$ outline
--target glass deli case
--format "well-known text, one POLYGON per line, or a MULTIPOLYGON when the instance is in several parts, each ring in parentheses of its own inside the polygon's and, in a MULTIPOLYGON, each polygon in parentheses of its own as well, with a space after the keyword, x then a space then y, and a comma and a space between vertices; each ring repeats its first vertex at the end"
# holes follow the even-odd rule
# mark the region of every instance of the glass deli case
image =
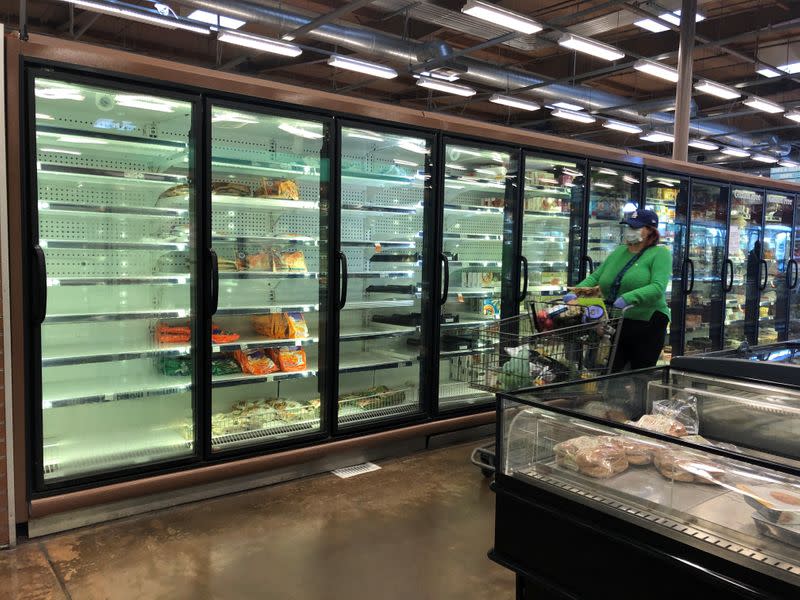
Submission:
POLYGON ((196 281, 195 249, 197 242, 193 120, 197 107, 189 100, 127 88, 112 88, 44 75, 31 78, 36 115, 30 115, 31 141, 35 162, 31 172, 33 268, 30 307, 34 330, 31 339, 33 405, 33 453, 35 485, 40 488, 190 457, 197 453, 199 433, 194 430, 196 337, 192 335, 197 317, 193 298, 196 281), (180 341, 166 345, 159 341, 161 323, 181 330, 180 341))
POLYGON ((360 127, 346 126, 341 128, 340 183, 341 204, 339 253, 341 286, 339 307, 338 426, 346 427, 420 412, 420 355, 423 336, 422 275, 426 259, 423 252, 426 234, 422 219, 431 197, 432 139, 360 127))
POLYGON ((490 557, 518 573, 518 598, 558 597, 563 598, 638 597, 646 581, 670 581, 670 586, 655 586, 646 592, 647 598, 669 598, 681 593, 714 597, 795 598, 800 590, 800 449, 800 391, 795 387, 760 385, 688 371, 656 368, 513 394, 500 394, 500 467, 495 486, 497 497, 495 545, 490 557), (591 577, 574 577, 574 564, 592 563, 591 577), (619 578, 620 567, 637 577, 619 578))
POLYGON ((788 331, 788 313, 787 308, 790 280, 793 276, 790 261, 792 257, 792 232, 794 205, 794 196, 768 191, 766 198, 766 209, 764 219, 763 258, 766 265, 766 279, 761 282, 766 284, 762 289, 759 300, 758 315, 759 322, 757 342, 761 344, 786 340, 788 331))
POLYGON ((620 223, 625 214, 633 211, 639 207, 641 190, 641 171, 614 166, 591 163, 589 175, 589 197, 587 227, 586 260, 589 273, 595 270, 617 246, 622 243, 622 234, 625 228, 620 223))
MULTIPOLYGON (((235 106, 217 105, 211 106, 211 243, 214 253, 217 302, 211 330, 211 449, 215 452, 321 431, 320 418, 326 401, 318 377, 320 350, 319 314, 326 295, 327 267, 327 209, 330 172, 328 144, 330 133, 327 123, 243 109, 235 106)), ((166 345, 179 334, 173 323, 159 323, 159 334, 166 345)), ((162 204, 170 206, 181 196, 168 196, 162 204)), ((180 370, 180 364, 164 368, 168 374, 180 370)))
POLYGON ((489 147, 477 147, 451 141, 444 146, 444 172, 441 245, 442 283, 440 302, 439 409, 443 411, 462 408, 479 403, 492 403, 494 398, 488 393, 475 391, 464 383, 463 371, 470 368, 475 352, 461 333, 454 335, 449 332, 454 329, 463 332, 465 326, 479 326, 500 318, 505 256, 512 241, 506 234, 507 214, 511 211, 517 192, 517 159, 507 152, 489 147))
POLYGON ((695 181, 691 187, 689 230, 686 257, 683 267, 685 305, 684 310, 684 353, 704 352, 722 348, 722 321, 743 318, 743 311, 736 306, 725 308, 723 298, 723 286, 732 289, 735 272, 730 263, 725 261, 727 237, 728 203, 729 187, 711 183, 695 181))

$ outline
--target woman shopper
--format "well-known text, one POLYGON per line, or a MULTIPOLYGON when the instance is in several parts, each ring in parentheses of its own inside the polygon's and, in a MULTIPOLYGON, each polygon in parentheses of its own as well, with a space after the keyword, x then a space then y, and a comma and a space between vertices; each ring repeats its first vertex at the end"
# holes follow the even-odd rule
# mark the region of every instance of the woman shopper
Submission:
MULTIPOLYGON (((659 246, 658 217, 654 211, 642 209, 628 214, 621 224, 627 225, 623 235, 624 243, 616 248, 595 271, 578 284, 576 288, 590 288, 598 286, 607 302, 613 302, 613 307, 625 310, 619 344, 613 366, 613 372, 622 371, 628 364, 632 370, 656 365, 664 345, 667 327, 670 320, 670 312, 666 302, 666 288, 672 273, 672 260, 670 252, 665 246, 659 246)), ((563 299, 568 302, 577 298, 576 293, 569 293, 563 299)))

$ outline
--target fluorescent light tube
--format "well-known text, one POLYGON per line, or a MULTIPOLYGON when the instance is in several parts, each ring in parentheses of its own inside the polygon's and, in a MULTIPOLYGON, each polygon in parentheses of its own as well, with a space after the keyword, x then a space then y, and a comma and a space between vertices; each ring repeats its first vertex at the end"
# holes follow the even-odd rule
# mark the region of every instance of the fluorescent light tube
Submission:
POLYGON ((309 139, 319 139, 323 138, 323 134, 321 133, 310 131, 304 128, 293 125, 289 123, 282 123, 279 125, 279 129, 287 133, 309 139))
POLYGON ((394 158, 393 162, 398 165, 413 167, 419 167, 420 165, 421 164, 411 161, 410 161, 394 158))
POLYGON ((493 94, 490 98, 490 102, 524 110, 531 111, 539 110, 542 107, 537 103, 499 94, 493 94))
POLYGON ((639 180, 633 177, 628 175, 625 175, 621 178, 626 182, 632 184, 636 184, 640 183, 639 180))
POLYGON ((751 96, 743 100, 743 104, 755 109, 772 114, 782 113, 785 109, 780 105, 762 98, 755 96, 751 96))
POLYGON ((543 26, 522 14, 506 9, 500 7, 496 5, 478 0, 470 0, 462 7, 461 12, 491 23, 494 25, 520 32, 529 35, 536 33, 542 30, 543 26))
POLYGON ((612 46, 587 38, 568 33, 562 36, 558 41, 559 45, 573 50, 591 55, 605 60, 612 61, 620 59, 624 57, 625 53, 612 46))
POLYGON ((800 112, 794 111, 790 112, 788 112, 784 114, 785 117, 796 122, 800 122, 800 112))
POLYGON ((35 113, 35 118, 39 120, 53 120, 55 119, 51 116, 43 113, 35 113))
POLYGON ((62 0, 62 1, 95 13, 105 14, 145 23, 173 30, 178 29, 189 31, 205 35, 211 34, 209 28, 189 24, 176 18, 163 16, 155 13, 112 5, 101 2, 97 2, 90 0, 62 0))
POLYGON ((783 65, 778 66, 778 69, 788 74, 795 74, 800 72, 800 62, 793 62, 795 63, 790 63, 783 65))
POLYGON ((694 140, 689 140, 688 145, 691 147, 703 150, 711 151, 718 150, 719 146, 713 143, 703 140, 696 139, 694 140))
POLYGON ((197 9, 190 13, 186 18, 193 20, 206 23, 210 25, 232 29, 240 29, 246 22, 244 21, 220 15, 199 9, 197 9))
POLYGON ((384 137, 377 134, 369 131, 359 130, 347 130, 346 137, 352 138, 363 139, 373 141, 378 141, 382 142, 386 140, 384 137))
POLYGON ((338 55, 334 55, 329 58, 327 62, 330 66, 343 69, 362 73, 385 79, 392 79, 398 76, 397 71, 392 68, 374 63, 338 55))
POLYGON ((751 159, 756 161, 766 163, 777 163, 779 158, 764 154, 752 154, 751 159))
POLYGON ((551 115, 555 117, 569 120, 588 124, 596 121, 595 117, 587 113, 571 111, 559 108, 551 112, 551 115))
POLYGON ((596 169, 597 173, 615 176, 618 176, 619 174, 617 171, 609 168, 602 167, 596 169))
POLYGON ((73 135, 62 135, 57 138, 58 142, 78 144, 108 145, 108 141, 88 137, 73 135))
POLYGON ((666 142, 670 143, 674 142, 674 137, 671 135, 663 132, 655 131, 652 131, 640 137, 641 140, 646 141, 657 143, 666 142))
POLYGON ((637 61, 634 65, 635 70, 651 75, 655 77, 675 83, 679 80, 679 73, 677 69, 651 60, 642 59, 637 61))
POLYGON ((759 65, 759 67, 755 72, 767 78, 774 78, 778 77, 782 74, 769 67, 759 65))
POLYGON ((786 168, 795 168, 800 167, 800 163, 798 163, 794 161, 788 160, 781 160, 780 162, 779 160, 779 165, 786 168))
MULTIPOLYGON (((659 15, 659 18, 676 26, 680 26, 681 18, 681 10, 679 9, 669 13, 663 13, 659 15)), ((696 12, 695 17, 695 23, 705 20, 705 16, 704 16, 696 12)))
POLYGON ((734 89, 708 80, 702 80, 694 85, 694 88, 699 91, 725 99, 735 99, 740 97, 741 93, 734 89))
POLYGON ((142 96, 119 94, 115 96, 115 101, 118 106, 148 110, 158 112, 170 113, 174 112, 174 107, 172 103, 148 96, 142 96))
POLYGON ((577 105, 573 104, 564 101, 560 101, 551 105, 555 107, 561 108, 572 111, 582 111, 584 107, 577 105))
POLYGON ((750 153, 747 151, 739 148, 731 147, 725 147, 720 151, 724 154, 731 156, 743 158, 749 157, 750 153))
POLYGON ((636 125, 614 120, 607 120, 602 126, 606 128, 623 132, 637 134, 643 132, 642 128, 636 125))
MULTIPOLYGON (((657 33, 667 31, 669 28, 651 19, 643 19, 634 23, 634 25, 652 32, 657 33)), ((680 26, 680 10, 676 10, 671 13, 663 13, 659 15, 659 19, 670 23, 676 26, 680 26)), ((698 13, 695 17, 695 22, 699 22, 705 20, 704 16, 698 13)))
POLYGON ((232 44, 252 49, 284 56, 293 57, 299 56, 302 52, 301 48, 295 45, 261 36, 257 36, 228 30, 220 30, 217 37, 218 41, 232 44))
POLYGON ((456 81, 460 79, 458 72, 445 69, 436 69, 432 71, 424 71, 420 72, 420 75, 431 78, 438 79, 450 82, 456 81))
POLYGON ((595 188, 596 187, 607 189, 612 189, 614 186, 612 184, 601 182, 595 182, 592 184, 595 188))
POLYGON ((421 154, 426 154, 429 152, 428 148, 424 145, 419 144, 408 140, 403 139, 398 142, 397 146, 405 150, 421 154))
POLYGON ((258 119, 247 115, 230 111, 220 112, 215 111, 211 119, 212 123, 234 123, 246 125, 247 124, 254 124, 258 123, 258 119))
POLYGON ((426 88, 457 95, 467 97, 472 96, 476 94, 476 90, 470 87, 424 77, 420 77, 417 81, 417 85, 426 88))
POLYGON ((83 153, 76 151, 54 148, 41 148, 41 152, 56 153, 72 155, 80 156, 83 153))
POLYGON ((634 22, 634 25, 654 33, 659 33, 670 30, 669 28, 651 19, 645 19, 634 22))
POLYGON ((46 86, 44 85, 35 88, 35 96, 39 98, 53 100, 64 100, 83 101, 85 97, 78 88, 59 84, 47 84, 46 86))

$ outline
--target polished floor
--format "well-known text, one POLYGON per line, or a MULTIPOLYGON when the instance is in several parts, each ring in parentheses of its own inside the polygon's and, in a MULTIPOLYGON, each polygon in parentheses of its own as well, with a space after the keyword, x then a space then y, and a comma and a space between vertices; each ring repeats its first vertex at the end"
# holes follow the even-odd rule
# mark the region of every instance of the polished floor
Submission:
POLYGON ((514 598, 513 575, 485 558, 492 541, 494 496, 480 472, 467 461, 474 443, 425 452, 380 464, 383 469, 344 480, 329 474, 188 505, 28 542, 14 550, 0 551, 0 597, 6 600, 229 599, 307 600, 494 599, 514 598))

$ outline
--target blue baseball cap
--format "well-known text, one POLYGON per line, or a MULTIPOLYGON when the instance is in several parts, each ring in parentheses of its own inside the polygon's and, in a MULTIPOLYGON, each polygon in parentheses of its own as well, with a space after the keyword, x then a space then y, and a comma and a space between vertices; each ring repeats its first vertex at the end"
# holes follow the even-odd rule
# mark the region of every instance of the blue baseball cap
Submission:
POLYGON ((645 226, 649 226, 657 228, 659 223, 658 216, 655 212, 647 209, 638 209, 626 214, 624 219, 619 223, 626 224, 637 229, 645 226))

